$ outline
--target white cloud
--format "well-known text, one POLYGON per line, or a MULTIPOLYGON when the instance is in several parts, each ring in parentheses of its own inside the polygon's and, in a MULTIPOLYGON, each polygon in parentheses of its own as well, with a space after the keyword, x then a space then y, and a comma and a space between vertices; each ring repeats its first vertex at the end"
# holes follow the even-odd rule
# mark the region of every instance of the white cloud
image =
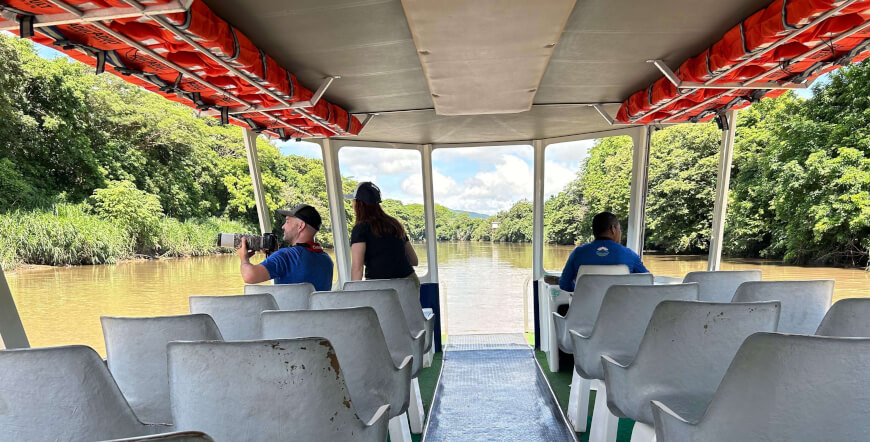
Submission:
POLYGON ((339 152, 339 162, 342 175, 351 176, 358 181, 362 181, 363 176, 370 181, 373 176, 416 174, 421 174, 421 160, 419 152, 410 150, 374 148, 366 148, 344 147, 339 152))
MULTIPOLYGON (((493 165, 491 170, 480 171, 460 183, 436 168, 433 172, 433 182, 436 202, 452 209, 465 210, 493 214, 499 211, 508 209, 518 200, 532 198, 533 173, 529 164, 513 152, 504 153, 489 151, 485 157, 489 164, 493 165)), ((408 190, 414 190, 409 182, 408 190)))
POLYGON ((545 161, 545 181, 544 190, 546 199, 564 189, 566 185, 575 179, 577 175, 577 166, 573 167, 569 164, 553 161, 545 161))
POLYGON ((566 163, 580 163, 588 154, 589 149, 593 146, 595 140, 584 140, 561 143, 551 145, 546 147, 546 159, 566 163))

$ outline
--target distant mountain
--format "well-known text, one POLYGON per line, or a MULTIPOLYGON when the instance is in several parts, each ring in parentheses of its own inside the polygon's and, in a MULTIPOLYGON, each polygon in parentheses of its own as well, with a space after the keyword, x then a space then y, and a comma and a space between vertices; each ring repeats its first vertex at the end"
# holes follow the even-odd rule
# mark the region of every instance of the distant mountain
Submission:
POLYGON ((470 218, 486 219, 490 217, 490 215, 475 212, 460 210, 449 209, 452 213, 456 214, 463 213, 468 214, 470 218))

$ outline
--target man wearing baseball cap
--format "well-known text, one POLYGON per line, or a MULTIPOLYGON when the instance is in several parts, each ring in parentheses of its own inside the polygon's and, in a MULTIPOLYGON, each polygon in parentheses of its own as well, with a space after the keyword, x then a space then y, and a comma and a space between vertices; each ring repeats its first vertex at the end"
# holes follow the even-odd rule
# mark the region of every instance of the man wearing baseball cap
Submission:
POLYGON ((327 291, 331 289, 333 272, 333 262, 318 243, 314 242, 314 237, 322 224, 322 219, 316 209, 309 205, 301 204, 289 210, 279 210, 275 213, 286 217, 282 227, 284 234, 283 239, 293 246, 277 250, 260 264, 254 265, 250 263, 250 258, 257 252, 248 250, 244 239, 238 252, 241 262, 241 273, 244 281, 249 284, 262 282, 271 279, 277 284, 287 284, 308 282, 313 284, 317 291, 327 291))

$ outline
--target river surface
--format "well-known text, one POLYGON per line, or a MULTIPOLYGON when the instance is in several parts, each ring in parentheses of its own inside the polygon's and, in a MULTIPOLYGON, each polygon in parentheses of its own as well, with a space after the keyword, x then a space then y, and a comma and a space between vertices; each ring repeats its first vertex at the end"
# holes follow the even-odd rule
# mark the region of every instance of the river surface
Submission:
MULTIPOLYGON (((101 315, 144 316, 183 314, 188 312, 188 296, 195 294, 241 294, 244 285, 238 273, 238 259, 234 254, 208 257, 129 262, 113 265, 43 268, 13 272, 6 276, 32 346, 79 344, 91 346, 104 356, 105 350, 99 319, 101 315)), ((531 286, 532 248, 530 244, 464 243, 438 243, 439 274, 442 306, 442 330, 454 334, 508 332, 519 332, 532 326, 531 286)), ((834 300, 850 297, 870 297, 870 272, 856 269, 787 266, 774 261, 724 259, 722 270, 761 269, 765 280, 832 278, 836 280, 834 300)), ((680 277, 690 271, 706 269, 706 256, 682 256, 646 255, 643 261, 653 274, 680 277)), ((544 257, 546 269, 560 271, 573 246, 548 246, 544 257)), ((425 245, 415 245, 421 260, 418 273, 425 273, 425 245)))

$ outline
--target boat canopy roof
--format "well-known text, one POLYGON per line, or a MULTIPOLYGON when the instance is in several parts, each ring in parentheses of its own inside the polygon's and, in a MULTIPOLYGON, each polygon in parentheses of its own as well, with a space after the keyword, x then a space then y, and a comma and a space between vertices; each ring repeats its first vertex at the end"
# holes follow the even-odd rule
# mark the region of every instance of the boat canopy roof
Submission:
POLYGON ((820 74, 865 57, 870 2, 860 0, 657 0, 588 1, 458 0, 159 0, 0 0, 2 29, 13 30, 136 83, 232 123, 281 137, 319 137, 413 144, 472 144, 549 139, 602 132, 643 124, 708 121, 724 110, 745 107, 757 99, 808 86, 820 74))

